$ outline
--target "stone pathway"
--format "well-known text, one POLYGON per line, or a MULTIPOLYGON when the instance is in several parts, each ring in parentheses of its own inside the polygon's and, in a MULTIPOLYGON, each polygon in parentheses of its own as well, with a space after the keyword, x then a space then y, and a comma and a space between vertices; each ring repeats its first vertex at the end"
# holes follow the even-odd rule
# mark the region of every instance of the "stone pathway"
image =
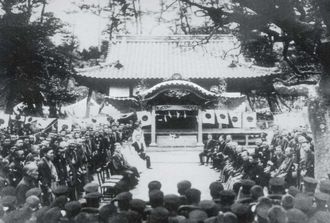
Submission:
POLYGON ((139 198, 144 200, 148 200, 148 183, 153 180, 159 180, 162 184, 162 191, 166 194, 173 193, 177 194, 177 183, 182 180, 188 180, 192 182, 192 187, 199 189, 202 193, 202 199, 210 199, 209 190, 209 184, 219 178, 219 173, 215 171, 208 166, 200 166, 199 163, 198 151, 170 151, 168 152, 148 152, 148 154, 151 158, 152 165, 152 169, 147 169, 142 172, 139 183, 135 189, 131 191, 134 198, 139 198))

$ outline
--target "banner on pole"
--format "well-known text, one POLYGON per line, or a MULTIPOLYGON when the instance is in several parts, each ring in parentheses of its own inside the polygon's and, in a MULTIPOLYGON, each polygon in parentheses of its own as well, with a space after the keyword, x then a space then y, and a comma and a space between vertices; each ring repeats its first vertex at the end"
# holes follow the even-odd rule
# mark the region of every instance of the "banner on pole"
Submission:
POLYGON ((8 127, 10 115, 3 113, 5 112, 0 112, 0 129, 6 128, 8 127))
POLYGON ((151 113, 147 111, 138 111, 140 112, 136 112, 138 121, 140 121, 142 125, 143 126, 147 126, 151 125, 151 113))
POLYGON ((243 128, 256 128, 257 126, 257 120, 256 113, 254 112, 247 112, 243 113, 243 128))
POLYGON ((205 124, 215 124, 215 115, 214 110, 206 110, 202 112, 202 122, 205 124))
POLYGON ((242 126, 242 113, 238 112, 231 112, 230 115, 231 121, 234 128, 241 128, 242 126))
POLYGON ((224 110, 215 110, 215 114, 217 119, 217 122, 220 124, 224 124, 229 125, 229 123, 228 112, 224 110))

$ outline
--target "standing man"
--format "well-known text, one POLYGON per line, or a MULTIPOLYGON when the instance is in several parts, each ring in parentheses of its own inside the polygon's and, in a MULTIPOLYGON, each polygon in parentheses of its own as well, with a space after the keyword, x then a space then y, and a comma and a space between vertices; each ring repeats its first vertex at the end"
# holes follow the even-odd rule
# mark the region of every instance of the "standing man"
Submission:
POLYGON ((52 186, 55 186, 55 183, 58 182, 58 176, 56 168, 53 162, 54 158, 54 154, 53 150, 49 147, 43 147, 40 152, 41 160, 38 166, 39 175, 39 179, 41 183, 40 187, 43 193, 43 202, 45 205, 49 205, 52 199, 51 190, 52 186))
POLYGON ((141 140, 142 138, 140 134, 136 134, 135 137, 135 139, 132 145, 133 146, 135 150, 138 154, 141 159, 146 161, 146 167, 149 169, 151 169, 151 163, 150 158, 145 152, 145 143, 141 140))
POLYGON ((23 169, 23 177, 16 187, 16 190, 17 204, 20 206, 24 204, 26 199, 26 192, 31 189, 37 186, 38 172, 38 168, 36 164, 34 163, 30 163, 26 165, 25 165, 23 169))

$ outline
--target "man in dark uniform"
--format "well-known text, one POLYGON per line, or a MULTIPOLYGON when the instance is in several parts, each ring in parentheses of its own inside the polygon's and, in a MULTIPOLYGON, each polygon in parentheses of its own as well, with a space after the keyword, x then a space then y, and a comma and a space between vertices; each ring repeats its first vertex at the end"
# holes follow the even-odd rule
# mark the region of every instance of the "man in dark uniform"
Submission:
POLYGON ((226 143, 225 140, 224 135, 220 135, 218 139, 215 152, 212 154, 213 166, 212 168, 220 169, 224 168, 221 165, 221 164, 224 159, 223 155, 223 151, 225 147, 226 143))
POLYGON ((65 156, 66 151, 68 146, 66 142, 61 142, 60 145, 54 148, 54 160, 53 162, 57 170, 60 184, 65 184, 68 178, 67 168, 67 164, 65 156))
POLYGON ((199 154, 200 162, 201 165, 204 165, 204 157, 206 157, 206 164, 208 164, 209 160, 209 159, 214 151, 217 143, 216 142, 213 138, 211 134, 208 134, 208 138, 206 143, 205 143, 203 152, 202 152, 199 154))
POLYGON ((26 196, 26 192, 31 189, 37 186, 38 172, 38 168, 36 164, 35 163, 32 163, 25 165, 23 169, 23 177, 16 187, 16 191, 17 203, 19 205, 23 205, 25 202, 26 196))
POLYGON ((267 165, 267 163, 270 159, 270 151, 268 145, 263 144, 261 139, 257 139, 256 141, 256 145, 254 157, 262 163, 263 168, 265 168, 267 165))
POLYGON ((11 141, 10 137, 6 137, 4 140, 2 146, 1 144, 1 149, 0 154, 3 158, 7 157, 10 153, 10 148, 12 147, 11 145, 11 141))
POLYGON ((49 205, 52 199, 51 195, 51 191, 52 185, 53 184, 58 181, 58 176, 56 168, 53 162, 54 158, 54 154, 53 150, 49 147, 43 147, 40 152, 40 156, 43 157, 38 165, 39 177, 39 179, 41 183, 41 189, 43 193, 43 202, 45 205, 49 205))

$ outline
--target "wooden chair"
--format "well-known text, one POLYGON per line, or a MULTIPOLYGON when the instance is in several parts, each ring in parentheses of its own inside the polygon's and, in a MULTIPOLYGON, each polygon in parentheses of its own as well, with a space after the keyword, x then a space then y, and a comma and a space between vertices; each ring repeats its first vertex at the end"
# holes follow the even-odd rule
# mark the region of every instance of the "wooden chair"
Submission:
POLYGON ((115 181, 113 182, 109 181, 105 181, 103 174, 104 175, 102 168, 98 168, 96 171, 100 190, 103 196, 103 199, 109 199, 113 198, 116 194, 116 184, 119 183, 115 181))
POLYGON ((111 163, 107 163, 102 169, 103 180, 106 182, 118 182, 123 179, 123 176, 121 175, 113 175, 111 171, 111 163))

